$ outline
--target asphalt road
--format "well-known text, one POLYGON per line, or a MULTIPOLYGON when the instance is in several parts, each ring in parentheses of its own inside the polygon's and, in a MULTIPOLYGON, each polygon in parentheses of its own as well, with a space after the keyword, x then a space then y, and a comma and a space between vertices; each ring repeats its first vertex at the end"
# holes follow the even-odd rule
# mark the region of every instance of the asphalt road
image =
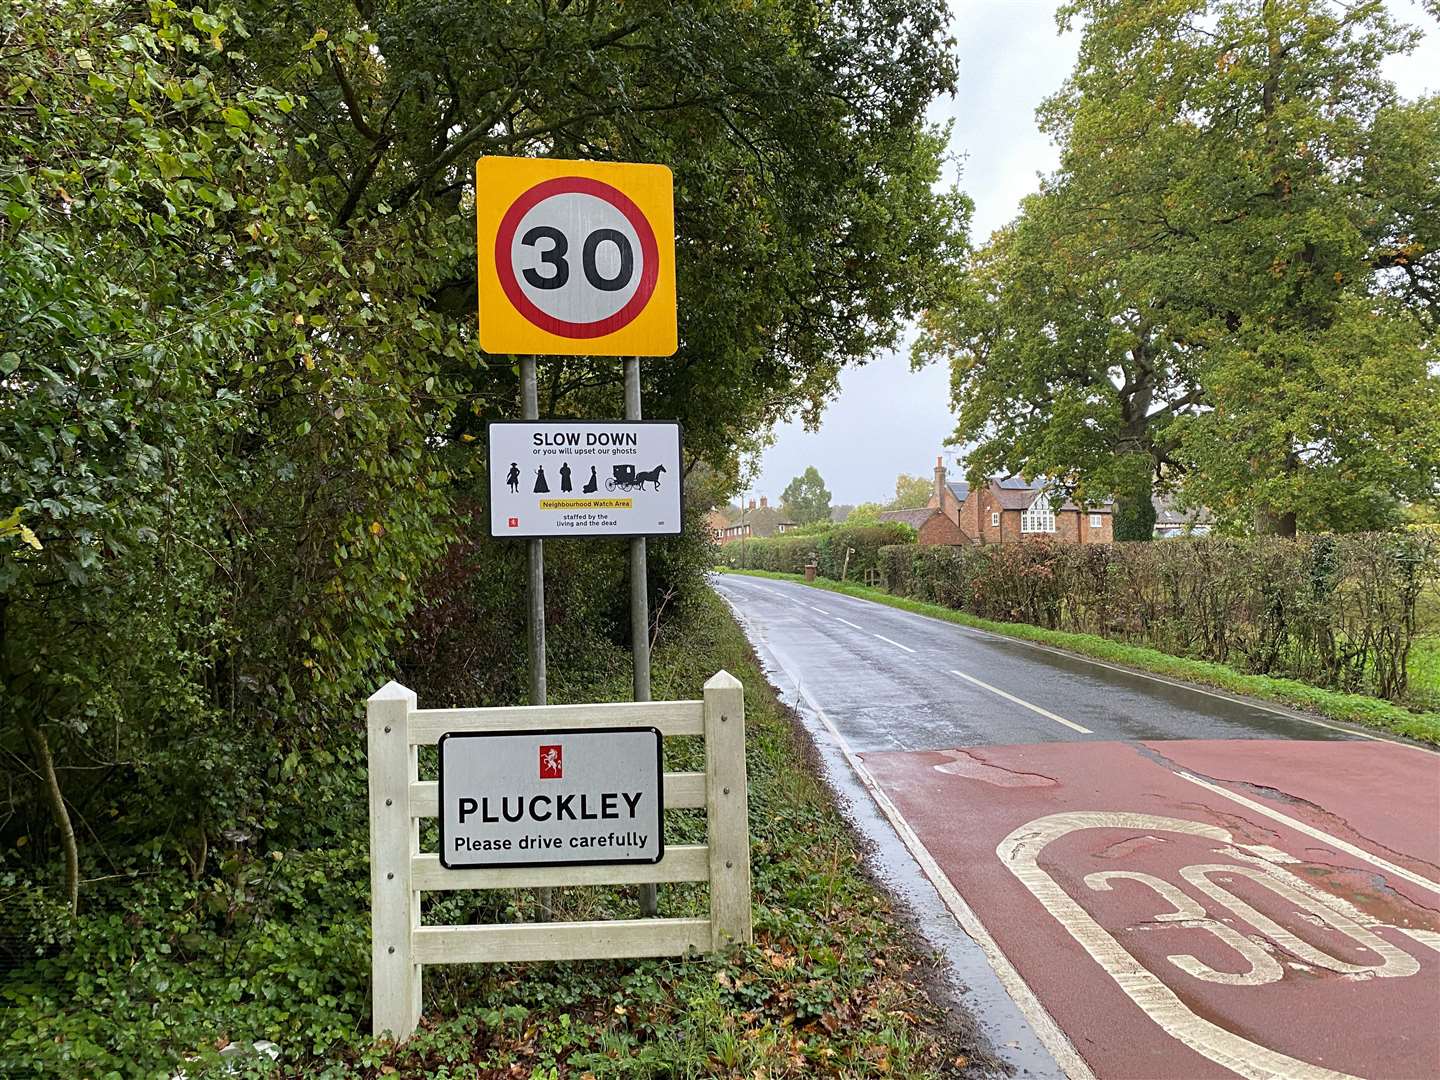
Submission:
POLYGON ((723 575, 715 580, 784 690, 793 693, 823 754, 827 744, 871 798, 894 847, 902 846, 988 968, 963 972, 966 981, 991 975, 1003 992, 979 992, 971 1007, 1022 1017, 1026 1037, 1003 1045, 1044 1047, 1021 1063, 1031 1074, 1151 1078, 1416 1078, 1440 1076, 1440 811, 1440 754, 1286 710, 1159 679, 791 582, 723 575))
POLYGON ((719 576, 715 587, 736 606, 782 665, 805 684, 805 688, 856 751, 937 749, 960 745, 1088 740, 1289 738, 1318 739, 1361 737, 1343 729, 1104 665, 870 602, 774 579, 719 576))

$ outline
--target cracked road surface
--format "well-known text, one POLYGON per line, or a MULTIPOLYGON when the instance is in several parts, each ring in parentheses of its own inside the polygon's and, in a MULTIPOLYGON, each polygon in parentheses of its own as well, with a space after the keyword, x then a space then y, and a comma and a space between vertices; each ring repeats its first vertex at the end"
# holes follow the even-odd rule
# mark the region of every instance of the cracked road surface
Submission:
POLYGON ((1440 754, 1280 710, 1164 681, 782 580, 724 576, 715 581, 756 643, 828 733, 966 933, 975 940, 1058 1070, 1075 1078, 1440 1078, 1440 754))

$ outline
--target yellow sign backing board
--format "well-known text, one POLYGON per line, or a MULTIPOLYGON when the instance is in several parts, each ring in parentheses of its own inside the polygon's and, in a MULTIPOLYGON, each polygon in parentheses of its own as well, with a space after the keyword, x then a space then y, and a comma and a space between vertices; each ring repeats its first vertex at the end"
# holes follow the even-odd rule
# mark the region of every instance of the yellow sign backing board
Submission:
POLYGON ((488 353, 669 356, 677 349, 672 173, 666 166, 528 158, 484 157, 476 165, 479 325, 481 348, 488 353))

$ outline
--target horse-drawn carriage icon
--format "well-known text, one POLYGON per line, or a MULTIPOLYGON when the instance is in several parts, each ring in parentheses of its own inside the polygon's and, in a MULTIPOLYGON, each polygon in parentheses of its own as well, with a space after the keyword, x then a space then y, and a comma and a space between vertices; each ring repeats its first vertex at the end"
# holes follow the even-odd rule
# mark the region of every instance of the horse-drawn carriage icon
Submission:
POLYGON ((612 477, 608 478, 605 484, 607 491, 613 491, 618 488, 624 491, 643 490, 646 483, 654 484, 654 490, 659 491, 659 476, 666 471, 664 466, 660 465, 649 471, 636 472, 634 464, 626 463, 612 465, 612 477))

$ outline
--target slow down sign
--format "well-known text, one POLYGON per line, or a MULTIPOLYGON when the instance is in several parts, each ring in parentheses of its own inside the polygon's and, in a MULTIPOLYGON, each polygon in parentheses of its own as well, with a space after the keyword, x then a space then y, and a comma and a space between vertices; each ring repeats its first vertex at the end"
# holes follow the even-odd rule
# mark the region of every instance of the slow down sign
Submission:
POLYGON ((519 733, 452 733, 439 740, 440 862, 448 868, 657 863, 664 854, 661 732, 654 728, 591 729, 519 733))

